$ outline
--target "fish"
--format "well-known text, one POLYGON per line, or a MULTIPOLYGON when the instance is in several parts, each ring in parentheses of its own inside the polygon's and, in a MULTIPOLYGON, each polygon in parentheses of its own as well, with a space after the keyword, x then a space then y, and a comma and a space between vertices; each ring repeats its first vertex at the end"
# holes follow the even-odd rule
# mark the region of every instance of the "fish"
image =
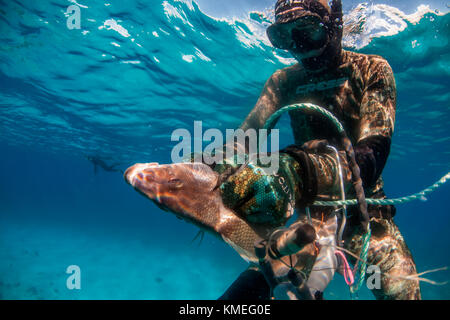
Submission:
MULTIPOLYGON (((155 203, 164 211, 170 212, 180 219, 197 226, 203 231, 220 238, 233 248, 244 260, 259 269, 259 261, 255 252, 255 244, 269 239, 275 230, 279 230, 280 226, 268 224, 253 223, 246 220, 233 210, 225 206, 219 186, 221 181, 220 175, 205 164, 197 162, 187 162, 185 163, 164 164, 152 163, 138 163, 127 169, 124 174, 125 181, 137 191, 155 203)), ((316 283, 321 284, 319 289, 324 289, 332 279, 336 265, 335 260, 330 261, 321 259, 317 261, 318 255, 325 258, 334 254, 334 247, 325 246, 318 252, 316 245, 324 244, 322 240, 331 239, 336 236, 336 218, 325 221, 311 219, 311 224, 316 231, 317 241, 309 244, 295 254, 277 259, 270 259, 276 278, 285 280, 289 271, 293 266, 308 276, 311 272, 313 276, 309 281, 313 286, 312 291, 317 289, 316 283), (333 271, 328 271, 325 267, 332 267, 333 271)), ((306 223, 305 217, 298 219, 297 223, 306 223)))
POLYGON ((207 164, 195 163, 188 163, 161 164, 157 163, 139 163, 132 166, 125 171, 124 176, 125 181, 140 193, 157 204, 159 208, 172 213, 178 218, 195 225, 202 230, 222 239, 234 249, 242 258, 248 262, 257 264, 258 260, 256 256, 254 246, 256 242, 268 238, 274 229, 273 225, 253 224, 240 217, 236 212, 224 205, 219 187, 219 174, 211 169, 207 164))

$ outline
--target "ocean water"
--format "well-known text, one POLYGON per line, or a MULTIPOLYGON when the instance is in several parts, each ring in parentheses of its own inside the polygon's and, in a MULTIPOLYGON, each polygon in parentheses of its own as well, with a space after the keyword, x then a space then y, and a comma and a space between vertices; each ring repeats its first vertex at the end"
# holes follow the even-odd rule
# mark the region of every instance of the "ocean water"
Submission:
MULTIPOLYGON (((175 129, 184 128, 193 131, 194 121, 203 121, 204 128, 233 129, 241 123, 256 101, 266 80, 276 70, 295 62, 285 53, 271 47, 263 32, 273 18, 270 9, 242 13, 239 18, 207 14, 193 1, 118 1, 7 0, 0 3, 0 299, 216 299, 246 267, 246 263, 225 243, 207 234, 202 242, 191 241, 199 230, 158 208, 127 185, 119 172, 95 171, 86 156, 95 155, 123 169, 137 162, 170 163, 170 153, 175 144, 170 138, 175 129), (68 290, 66 268, 75 264, 81 268, 81 290, 68 290), (80 7, 81 19, 80 29, 68 29, 66 12, 69 5, 80 7)), ((345 47, 350 50, 381 55, 389 61, 396 75, 398 96, 396 128, 391 155, 384 173, 387 194, 393 198, 423 190, 450 170, 450 85, 449 14, 437 11, 425 1, 410 12, 392 5, 353 2, 346 10, 345 47)), ((396 220, 414 256, 419 272, 450 266, 450 211, 448 201, 450 186, 445 185, 423 201, 398 206, 396 220)), ((450 299, 450 285, 422 284, 423 299, 450 299)), ((342 277, 337 276, 324 295, 328 299, 349 299, 349 294, 342 277)), ((284 119, 280 124, 283 145, 288 145, 293 139, 284 119)), ((449 270, 426 275, 437 283, 450 280, 449 270)), ((373 299, 365 288, 360 294, 360 299, 373 299)))

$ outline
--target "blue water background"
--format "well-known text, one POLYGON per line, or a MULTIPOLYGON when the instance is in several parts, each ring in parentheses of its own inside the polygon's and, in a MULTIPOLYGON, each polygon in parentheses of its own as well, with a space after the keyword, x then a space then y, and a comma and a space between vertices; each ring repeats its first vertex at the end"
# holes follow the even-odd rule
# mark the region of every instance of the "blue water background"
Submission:
MULTIPOLYGON (((82 15, 81 30, 69 30, 66 26, 65 10, 76 1, 0 1, 0 299, 216 299, 247 265, 239 256, 219 239, 207 235, 201 245, 189 243, 197 232, 196 228, 159 209, 126 185, 119 173, 94 172, 85 155, 97 154, 110 162, 120 162, 122 169, 137 162, 170 163, 170 152, 175 143, 170 141, 170 134, 177 128, 192 130, 194 121, 202 120, 204 128, 236 128, 254 105, 267 78, 276 70, 292 63, 284 52, 274 50, 264 37, 264 30, 270 19, 253 14, 245 19, 216 19, 202 13, 195 3, 169 0, 164 2, 154 1, 92 1, 80 2, 82 15), (71 291, 66 288, 66 267, 78 264, 82 271, 82 289, 71 291)), ((391 197, 403 196, 423 189, 448 172, 450 167, 449 56, 449 16, 431 11, 422 15, 415 24, 403 19, 405 27, 392 35, 376 36, 368 43, 350 49, 382 55, 389 61, 396 75, 398 94, 396 130, 391 155, 384 173, 387 194, 391 197)), ((428 202, 416 202, 399 206, 395 219, 413 254, 420 272, 450 265, 450 211, 447 203, 450 189, 447 184, 428 198, 428 202)), ((422 287, 424 299, 450 299, 450 285, 436 286, 424 283, 422 287)), ((339 275, 326 293, 327 299, 346 299, 350 296, 339 275)), ((284 146, 293 141, 285 119, 279 124, 284 146)), ((444 271, 426 276, 440 282, 449 280, 450 272, 444 271)), ((368 290, 363 290, 360 298, 372 298, 368 290)))

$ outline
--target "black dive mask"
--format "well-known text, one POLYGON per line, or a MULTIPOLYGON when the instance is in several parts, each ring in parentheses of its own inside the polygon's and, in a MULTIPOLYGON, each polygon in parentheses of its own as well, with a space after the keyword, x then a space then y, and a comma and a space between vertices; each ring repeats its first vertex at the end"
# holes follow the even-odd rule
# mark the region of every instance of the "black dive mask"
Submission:
POLYGON ((280 24, 275 28, 268 28, 267 33, 269 39, 274 47, 284 50, 288 50, 295 53, 303 53, 320 50, 325 47, 326 47, 329 41, 328 33, 328 29, 318 16, 305 16, 292 22, 280 24))
POLYGON ((342 0, 332 0, 329 7, 328 0, 278 0, 275 6, 275 21, 267 30, 267 35, 274 47, 284 50, 289 50, 293 57, 305 65, 309 64, 311 58, 314 66, 309 65, 308 68, 313 69, 317 66, 330 63, 334 64, 338 63, 342 48, 341 46, 342 34, 342 0))

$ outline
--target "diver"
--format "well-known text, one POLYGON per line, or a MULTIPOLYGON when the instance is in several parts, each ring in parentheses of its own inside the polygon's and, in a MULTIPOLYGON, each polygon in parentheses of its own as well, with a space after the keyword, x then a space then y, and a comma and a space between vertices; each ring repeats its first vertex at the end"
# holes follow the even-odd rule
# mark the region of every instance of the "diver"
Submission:
MULTIPOLYGON (((275 7, 275 21, 267 30, 267 34, 274 47, 288 51, 297 60, 297 64, 277 71, 268 79, 258 101, 241 126, 244 131, 251 129, 262 129, 271 115, 284 106, 300 103, 312 103, 327 109, 343 124, 346 132, 353 145, 365 193, 368 198, 385 198, 381 174, 389 156, 395 120, 396 104, 396 84, 392 69, 386 60, 379 56, 361 54, 344 50, 342 46, 343 26, 342 0, 333 0, 328 4, 326 0, 277 0, 275 7)), ((338 160, 323 149, 323 144, 338 146, 338 137, 335 129, 324 120, 292 111, 289 115, 296 144, 280 151, 280 155, 289 161, 290 175, 295 181, 296 209, 302 208, 318 199, 333 199, 339 193, 338 160)), ((377 265, 381 271, 381 287, 371 290, 377 299, 421 299, 419 281, 408 276, 417 275, 415 263, 402 235, 393 220, 396 210, 394 206, 383 206, 367 205, 372 233, 367 260, 369 265, 377 265)), ((256 267, 249 267, 219 299, 269 299, 270 289, 262 273, 256 267)), ((268 218, 257 208, 258 202, 246 191, 239 192, 244 181, 250 183, 247 170, 238 170, 221 188, 228 206, 235 209, 245 208, 245 212, 256 212, 248 218, 255 220, 268 218)), ((343 247, 356 255, 361 252, 363 230, 358 220, 357 207, 348 207, 348 218, 343 235, 343 247)), ((310 206, 310 216, 320 221, 332 217, 334 209, 310 206)), ((340 157, 345 179, 345 189, 350 198, 352 192, 349 165, 345 157, 340 157)), ((266 176, 264 186, 273 186, 273 179, 266 176)), ((254 193, 255 187, 246 188, 254 193)))
POLYGON ((123 172, 121 169, 117 168, 120 164, 118 163, 110 165, 109 165, 102 159, 98 156, 86 156, 86 159, 91 162, 94 166, 94 174, 96 175, 98 172, 98 167, 102 168, 104 171, 109 172, 118 172, 123 174, 123 172))

